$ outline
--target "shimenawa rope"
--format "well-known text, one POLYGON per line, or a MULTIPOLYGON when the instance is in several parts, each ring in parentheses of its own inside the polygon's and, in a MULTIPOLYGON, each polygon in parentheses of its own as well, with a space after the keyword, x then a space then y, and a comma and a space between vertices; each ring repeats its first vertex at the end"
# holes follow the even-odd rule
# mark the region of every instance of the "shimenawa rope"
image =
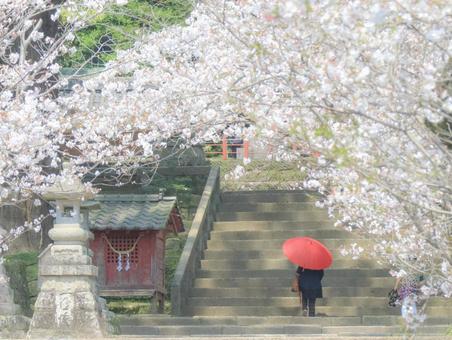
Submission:
POLYGON ((118 272, 122 271, 122 257, 123 255, 127 256, 125 268, 124 268, 127 272, 130 268, 130 255, 135 249, 140 239, 141 239, 142 235, 139 235, 132 246, 132 247, 127 250, 123 250, 121 251, 114 248, 110 241, 106 236, 107 235, 102 235, 102 236, 106 241, 111 250, 118 255, 117 261, 118 260, 117 270, 118 272))

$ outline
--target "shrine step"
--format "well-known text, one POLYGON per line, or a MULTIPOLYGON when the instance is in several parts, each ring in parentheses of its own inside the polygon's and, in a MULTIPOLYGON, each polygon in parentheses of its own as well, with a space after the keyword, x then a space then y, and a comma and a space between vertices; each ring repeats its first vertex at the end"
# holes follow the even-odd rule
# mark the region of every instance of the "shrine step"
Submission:
MULTIPOLYGON (((293 276, 296 268, 293 264, 286 260, 257 259, 241 260, 201 260, 201 270, 218 271, 237 270, 248 271, 250 276, 254 275, 258 276, 267 275, 266 273, 274 273, 271 275, 285 275, 291 271, 293 276)), ((379 269, 382 274, 383 272, 384 266, 376 263, 370 259, 360 259, 354 260, 345 258, 334 261, 330 269, 325 270, 325 275, 327 274, 336 273, 336 270, 350 270, 379 269), (335 270, 334 272, 330 270, 335 270)), ((388 274, 387 269, 385 274, 388 274)))
MULTIPOLYGON (((401 326, 355 326, 351 327, 345 326, 331 326, 327 327, 322 327, 322 334, 328 334, 342 336, 364 336, 368 337, 373 336, 377 337, 386 336, 395 336, 400 335, 406 333, 405 327, 401 326)), ((425 325, 420 327, 416 330, 416 334, 421 335, 441 335, 445 336, 448 332, 449 326, 445 325, 431 325, 425 326, 425 325)))
MULTIPOLYGON (((196 278, 194 284, 194 288, 227 288, 238 287, 242 288, 263 287, 281 287, 290 288, 290 278, 258 277, 260 278, 252 277, 244 277, 240 278, 228 277, 226 278, 196 278)), ((389 288, 394 287, 394 279, 391 277, 366 278, 344 277, 335 277, 322 282, 324 287, 352 287, 389 288)))
POLYGON ((300 211, 312 209, 320 209, 315 206, 315 201, 311 201, 307 202, 287 202, 283 203, 265 202, 225 202, 221 205, 220 210, 222 212, 267 212, 300 211))
MULTIPOLYGON (((332 326, 385 326, 404 325, 404 321, 400 315, 392 315, 370 316, 366 315, 362 316, 344 317, 340 316, 336 317, 317 317, 313 318, 298 316, 204 316, 182 317, 175 317, 166 315, 146 314, 138 314, 134 315, 117 315, 120 324, 130 326, 154 326, 201 325, 238 325, 242 326, 257 325, 277 325, 288 324, 332 326)), ((425 321, 424 325, 447 325, 452 324, 452 319, 445 316, 441 317, 429 318, 425 321)))
MULTIPOLYGON (((189 297, 189 305, 194 307, 211 306, 248 306, 257 307, 261 306, 270 307, 300 307, 299 297, 295 294, 291 296, 277 297, 267 296, 263 295, 259 297, 240 297, 236 298, 230 297, 189 297)), ((316 300, 316 308, 321 306, 334 307, 353 307, 368 306, 388 309, 388 298, 384 296, 377 297, 373 296, 367 296, 363 297, 331 297, 321 298, 316 300)), ((443 307, 448 301, 444 298, 431 298, 428 303, 428 307, 443 307)))
POLYGON ((286 230, 282 228, 279 230, 256 230, 248 231, 250 230, 242 231, 211 231, 211 239, 220 240, 251 240, 260 239, 264 240, 275 239, 285 239, 294 237, 305 236, 311 237, 317 239, 322 239, 347 238, 353 236, 356 238, 356 236, 347 231, 339 229, 314 229, 286 230))
MULTIPOLYGON (((277 250, 277 249, 281 250, 285 239, 280 239, 264 240, 260 239, 248 240, 224 240, 212 239, 208 241, 208 249, 223 250, 263 250, 261 249, 277 250)), ((357 238, 355 235, 354 238, 340 239, 322 239, 320 240, 324 245, 330 249, 339 249, 343 246, 350 246, 355 243, 359 245, 364 246, 370 243, 370 241, 357 238)), ((299 236, 303 236, 302 234, 299 236)))
MULTIPOLYGON (((286 335, 290 336, 303 335, 316 338, 326 338, 331 339, 331 335, 335 338, 339 336, 348 336, 352 337, 359 336, 373 337, 392 336, 400 336, 405 334, 405 329, 401 326, 331 326, 309 325, 297 325, 258 325, 246 326, 224 325, 189 325, 167 326, 121 326, 121 334, 126 335, 159 336, 216 336, 243 336, 252 337, 261 335, 267 337, 270 335, 286 335), (321 336, 324 333, 325 337, 321 336)), ((440 325, 430 325, 418 328, 415 334, 422 335, 433 335, 446 337, 448 326, 440 325)))
POLYGON ((254 325, 269 325, 296 324, 305 325, 307 324, 336 326, 343 325, 361 325, 363 320, 361 317, 322 317, 310 318, 298 316, 267 316, 263 317, 255 316, 204 316, 182 317, 160 316, 150 314, 148 315, 141 315, 119 316, 119 320, 122 325, 152 326, 153 325, 213 325, 217 324, 228 325, 239 325, 243 326, 254 325))
POLYGON ((284 230, 299 230, 301 231, 305 229, 330 229, 335 228, 333 224, 330 220, 306 221, 302 222, 281 220, 282 221, 220 221, 214 222, 213 227, 213 232, 228 231, 256 231, 273 230, 277 231, 284 230))
MULTIPOLYGON (((206 249, 204 253, 204 260, 223 260, 236 261, 244 259, 251 260, 256 260, 271 259, 277 261, 283 260, 288 262, 287 258, 284 255, 281 248, 277 249, 255 250, 230 250, 206 249)), ((353 260, 349 257, 342 256, 339 249, 332 249, 331 252, 333 256, 333 266, 343 260, 352 261, 359 267, 360 261, 359 260, 370 260, 378 265, 376 261, 371 259, 368 254, 362 254, 358 260, 353 260)))
MULTIPOLYGON (((195 306, 189 305, 187 309, 189 314, 203 316, 207 315, 212 316, 228 316, 232 315, 241 316, 270 316, 274 315, 285 316, 295 316, 300 314, 300 306, 210 306, 195 306)), ((400 315, 400 308, 365 306, 320 306, 316 308, 316 316, 361 316, 366 314, 371 315, 400 315)), ((438 306, 426 307, 426 312, 429 317, 441 317, 452 314, 452 307, 438 306)))
MULTIPOLYGON (((244 268, 233 268, 217 267, 220 269, 215 271, 215 267, 212 269, 203 269, 199 270, 197 277, 202 278, 258 278, 265 277, 274 278, 291 279, 294 275, 294 268, 278 269, 268 269, 264 268, 255 270, 244 268)), ((337 269, 330 269, 326 271, 322 282, 326 287, 329 282, 334 282, 352 278, 354 279, 363 278, 363 279, 375 277, 390 277, 386 269, 380 269, 352 268, 337 269)))
POLYGON ((315 334, 321 334, 322 330, 321 326, 315 325, 269 325, 265 326, 259 325, 247 326, 225 325, 195 325, 161 326, 129 326, 125 325, 121 327, 121 334, 172 336, 200 336, 243 335, 252 335, 256 334, 260 335, 279 334, 304 334, 308 335, 315 334))
MULTIPOLYGON (((362 315, 362 324, 365 325, 377 326, 380 325, 396 325, 394 324, 406 325, 405 320, 401 316, 377 315, 362 315)), ((431 317, 427 317, 423 324, 426 325, 452 325, 452 319, 447 315, 441 315, 443 316, 431 317)))
MULTIPOLYGON (((292 297, 264 297, 266 296, 250 298, 215 298, 189 297, 189 305, 192 307, 214 306, 225 307, 240 307, 244 306, 253 307, 263 307, 290 308, 288 307, 300 308, 300 304, 298 296, 297 297, 294 293, 292 297)), ((321 306, 334 307, 359 307, 363 305, 386 308, 387 306, 387 298, 383 297, 359 297, 334 298, 316 299, 316 309, 321 306)))
MULTIPOLYGON (((290 287, 287 286, 283 287, 241 287, 225 288, 221 287, 213 288, 195 288, 191 290, 191 297, 208 297, 225 298, 256 297, 268 296, 277 297, 292 297, 296 295, 290 291, 290 287)), ((323 287, 323 295, 329 297, 366 297, 370 296, 383 297, 387 297, 388 292, 388 288, 351 287, 323 287)))
POLYGON ((328 218, 328 215, 326 211, 314 208, 298 211, 269 212, 221 212, 217 214, 217 219, 220 221, 260 221, 258 220, 267 221, 271 221, 284 220, 301 222, 308 221, 313 221, 324 220, 328 218))
POLYGON ((223 192, 221 195, 221 199, 222 203, 243 203, 241 202, 248 203, 260 202, 269 203, 282 203, 305 202, 315 202, 322 198, 320 196, 318 193, 306 191, 237 191, 235 192, 223 192))

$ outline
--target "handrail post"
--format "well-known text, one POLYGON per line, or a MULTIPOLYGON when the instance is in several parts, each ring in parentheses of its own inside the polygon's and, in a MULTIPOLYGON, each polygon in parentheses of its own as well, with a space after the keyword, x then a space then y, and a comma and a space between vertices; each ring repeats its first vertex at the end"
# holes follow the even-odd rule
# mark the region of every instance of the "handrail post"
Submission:
POLYGON ((244 140, 244 144, 243 142, 244 148, 244 158, 247 159, 249 158, 249 140, 244 140))
POLYGON ((227 149, 228 148, 227 141, 227 137, 225 136, 223 136, 222 143, 222 154, 223 160, 227 160, 228 156, 227 149))

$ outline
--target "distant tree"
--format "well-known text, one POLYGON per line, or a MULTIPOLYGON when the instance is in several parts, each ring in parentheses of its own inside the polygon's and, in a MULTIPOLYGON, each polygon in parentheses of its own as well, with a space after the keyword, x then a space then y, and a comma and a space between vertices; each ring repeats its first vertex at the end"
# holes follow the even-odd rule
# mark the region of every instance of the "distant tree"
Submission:
POLYGON ((193 7, 193 2, 189 0, 163 0, 159 1, 151 0, 129 0, 124 6, 112 6, 100 13, 83 28, 75 33, 75 37, 70 46, 75 48, 74 53, 63 56, 61 63, 63 67, 80 67, 81 65, 94 66, 103 66, 107 62, 115 59, 117 51, 124 50, 132 47, 136 41, 140 39, 144 31, 157 31, 169 25, 183 23, 193 7))

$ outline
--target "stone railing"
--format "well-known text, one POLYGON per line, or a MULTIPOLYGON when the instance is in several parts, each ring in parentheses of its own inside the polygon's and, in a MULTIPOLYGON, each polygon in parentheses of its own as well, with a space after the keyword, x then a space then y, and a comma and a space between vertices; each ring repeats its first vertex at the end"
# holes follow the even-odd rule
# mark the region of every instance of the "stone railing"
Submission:
POLYGON ((204 190, 188 235, 186 242, 176 269, 171 288, 171 292, 172 314, 179 316, 184 314, 187 299, 195 277, 196 272, 199 267, 202 254, 206 246, 213 223, 215 219, 216 212, 220 199, 220 171, 218 167, 212 167, 209 174, 204 190))

